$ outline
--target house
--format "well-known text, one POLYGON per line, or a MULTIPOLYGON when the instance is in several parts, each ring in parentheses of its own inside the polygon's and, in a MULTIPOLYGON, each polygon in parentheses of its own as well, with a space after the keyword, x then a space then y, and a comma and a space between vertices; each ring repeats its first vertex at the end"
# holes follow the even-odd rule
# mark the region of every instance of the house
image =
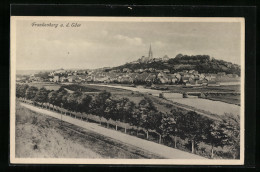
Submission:
POLYGON ((164 61, 168 61, 170 58, 166 55, 161 59, 164 61))
POLYGON ((124 72, 130 73, 131 71, 132 70, 128 68, 124 68, 123 71, 124 72))
POLYGON ((191 70, 187 73, 194 74, 192 73, 196 70, 191 70))
POLYGON ((166 74, 162 72, 161 72, 159 73, 158 73, 157 77, 162 84, 168 83, 169 81, 169 80, 166 74))
POLYGON ((202 80, 206 77, 205 76, 204 74, 199 74, 199 79, 202 80))
POLYGON ((133 83, 133 81, 134 81, 132 77, 128 76, 121 76, 120 79, 117 80, 121 83, 133 83))
POLYGON ((201 79, 202 85, 203 86, 207 86, 208 82, 208 80, 207 79, 203 79, 202 81, 201 79))
POLYGON ((156 75, 154 74, 149 74, 147 78, 144 80, 148 83, 153 83, 156 78, 156 75))
POLYGON ((155 57, 154 62, 158 62, 162 60, 158 58, 156 58, 155 57))
POLYGON ((163 72, 165 73, 169 73, 171 72, 167 69, 164 69, 163 72))
POLYGON ((156 70, 153 68, 149 68, 150 73, 151 72, 154 72, 156 70))
POLYGON ((133 72, 137 73, 141 73, 145 70, 141 69, 137 69, 133 72))
POLYGON ((194 78, 194 80, 199 80, 200 79, 199 75, 195 75, 194 78))
POLYGON ((195 81, 191 76, 188 80, 190 81, 188 82, 194 82, 192 81, 196 82, 195 81))
POLYGON ((76 78, 77 80, 76 76, 70 76, 67 78, 69 82, 75 82, 76 78))
POLYGON ((199 73, 199 72, 194 70, 195 71, 191 74, 198 75, 199 73))
POLYGON ((167 76, 170 83, 176 83, 180 80, 176 77, 176 74, 168 74, 167 76))
POLYGON ((182 74, 177 73, 175 74, 174 74, 176 78, 180 81, 182 76, 180 75, 182 74))
POLYGON ((217 74, 212 74, 210 75, 211 79, 211 80, 215 80, 217 78, 217 74))
POLYGON ((189 81, 189 77, 182 77, 182 82, 186 83, 187 82, 189 81))
POLYGON ((99 82, 104 82, 110 79, 106 76, 96 76, 94 79, 94 81, 99 82))
POLYGON ((60 80, 59 81, 59 76, 57 75, 55 75, 53 79, 53 82, 59 82, 60 80))
POLYGON ((85 82, 86 81, 90 82, 94 80, 94 76, 90 75, 92 76, 88 76, 85 78, 85 82))
POLYGON ((64 69, 59 69, 54 72, 56 74, 62 74, 66 72, 64 69))
POLYGON ((133 77, 134 82, 145 82, 145 81, 150 74, 151 73, 144 72, 142 73, 136 74, 134 78, 133 77))
POLYGON ((201 86, 203 84, 202 80, 196 80, 196 82, 195 80, 196 84, 201 86))
POLYGON ((69 80, 65 77, 60 77, 60 82, 65 82, 69 80))

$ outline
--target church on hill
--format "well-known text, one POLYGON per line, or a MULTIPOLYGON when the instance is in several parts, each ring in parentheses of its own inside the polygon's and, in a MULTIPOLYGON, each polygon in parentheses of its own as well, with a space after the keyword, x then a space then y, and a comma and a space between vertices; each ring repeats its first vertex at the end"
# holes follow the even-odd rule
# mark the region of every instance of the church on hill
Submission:
POLYGON ((148 51, 148 56, 147 57, 143 56, 139 59, 139 62, 144 63, 145 63, 153 59, 153 54, 151 45, 150 43, 149 53, 148 51))

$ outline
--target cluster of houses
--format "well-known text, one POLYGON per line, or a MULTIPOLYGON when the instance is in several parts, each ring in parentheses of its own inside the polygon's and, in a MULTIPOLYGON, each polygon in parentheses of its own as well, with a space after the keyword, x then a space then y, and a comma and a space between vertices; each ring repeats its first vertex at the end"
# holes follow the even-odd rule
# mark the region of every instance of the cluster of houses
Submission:
POLYGON ((235 74, 226 74, 225 72, 221 72, 216 74, 212 74, 200 73, 194 70, 185 70, 181 72, 174 73, 172 74, 168 69, 164 70, 145 69, 138 69, 133 71, 127 68, 122 69, 124 70, 113 70, 105 72, 104 70, 73 71, 69 71, 61 70, 51 72, 49 75, 50 76, 49 81, 54 82, 68 82, 75 83, 86 82, 109 83, 139 84, 182 84, 186 86, 219 86, 219 82, 220 78, 235 78, 239 76, 235 74))

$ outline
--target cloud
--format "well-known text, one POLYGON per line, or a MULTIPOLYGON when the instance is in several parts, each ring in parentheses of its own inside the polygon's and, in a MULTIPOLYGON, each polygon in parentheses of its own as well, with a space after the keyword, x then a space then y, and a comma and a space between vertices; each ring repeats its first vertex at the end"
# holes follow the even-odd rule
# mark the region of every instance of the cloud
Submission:
POLYGON ((121 41, 125 41, 124 42, 129 44, 138 46, 143 45, 143 42, 141 38, 137 37, 133 37, 133 38, 119 34, 117 35, 115 35, 114 38, 121 41))
POLYGON ((165 46, 165 44, 164 43, 160 41, 157 41, 153 43, 153 45, 159 48, 161 48, 165 46))

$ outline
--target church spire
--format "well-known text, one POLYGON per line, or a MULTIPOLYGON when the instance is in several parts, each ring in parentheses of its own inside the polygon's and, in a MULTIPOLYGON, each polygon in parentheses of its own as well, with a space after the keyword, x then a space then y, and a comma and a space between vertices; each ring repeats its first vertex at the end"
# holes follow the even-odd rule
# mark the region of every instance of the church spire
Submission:
POLYGON ((150 43, 149 53, 148 54, 148 58, 149 60, 153 58, 153 53, 152 52, 151 45, 150 43))

